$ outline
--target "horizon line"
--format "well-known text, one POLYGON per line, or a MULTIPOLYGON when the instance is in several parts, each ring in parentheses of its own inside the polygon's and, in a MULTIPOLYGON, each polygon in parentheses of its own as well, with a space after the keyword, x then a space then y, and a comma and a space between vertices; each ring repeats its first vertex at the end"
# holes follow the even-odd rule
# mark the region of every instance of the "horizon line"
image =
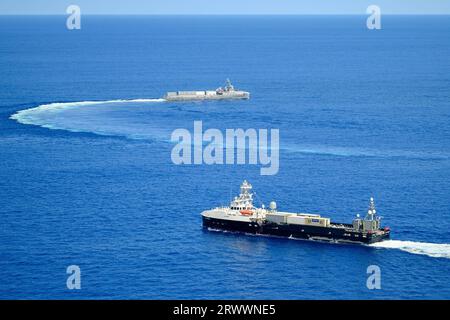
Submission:
MULTIPOLYGON (((370 14, 360 13, 274 13, 276 14, 270 13, 82 13, 82 15, 97 16, 367 16, 370 14)), ((65 16, 70 15, 65 13, 0 13, 0 16, 65 16)), ((450 16, 450 13, 383 13, 382 16, 450 16)))

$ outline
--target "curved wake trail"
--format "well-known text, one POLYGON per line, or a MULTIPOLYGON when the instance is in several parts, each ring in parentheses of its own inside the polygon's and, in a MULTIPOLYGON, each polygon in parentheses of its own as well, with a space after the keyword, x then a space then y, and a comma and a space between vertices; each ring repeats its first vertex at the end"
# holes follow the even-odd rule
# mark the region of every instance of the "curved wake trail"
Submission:
MULTIPOLYGON (((49 129, 57 129, 75 132, 87 132, 102 135, 124 136, 131 139, 152 139, 156 138, 165 140, 171 132, 157 132, 158 128, 167 127, 167 118, 163 116, 159 118, 155 117, 143 121, 141 113, 134 114, 135 108, 128 108, 131 112, 127 114, 122 114, 124 120, 119 122, 114 116, 110 116, 110 112, 119 110, 129 104, 136 103, 154 103, 167 101, 161 97, 152 99, 122 99, 98 101, 57 102, 40 105, 36 107, 18 111, 9 117, 24 125, 34 125, 49 129), (96 113, 93 107, 98 106, 100 114, 96 113), (105 107, 109 104, 113 104, 115 106, 105 107), (91 113, 86 115, 86 111, 91 113)), ((385 159, 399 158, 404 159, 415 159, 431 161, 440 160, 450 160, 450 154, 445 152, 434 152, 356 148, 321 145, 300 145, 296 143, 284 142, 282 150, 289 152, 310 155, 321 155, 339 157, 375 157, 385 159)))
POLYGON ((389 240, 376 243, 370 245, 371 247, 393 249, 397 249, 414 254, 422 255, 426 255, 430 257, 439 258, 443 258, 450 259, 450 244, 427 243, 421 242, 406 241, 396 240, 389 240))
POLYGON ((391 158, 410 159, 433 160, 446 160, 450 159, 450 154, 441 152, 438 153, 434 152, 422 152, 402 150, 384 150, 357 148, 326 146, 300 146, 288 146, 285 150, 296 153, 319 155, 327 155, 343 157, 360 157, 391 158))
POLYGON ((118 99, 114 100, 94 101, 67 102, 58 102, 40 105, 39 106, 23 110, 21 110, 10 116, 10 118, 19 122, 19 123, 26 124, 42 125, 35 122, 35 118, 33 116, 37 115, 43 112, 49 112, 49 113, 61 111, 67 109, 75 108, 84 106, 97 105, 111 103, 119 103, 148 102, 163 102, 167 100, 159 98, 157 99, 118 99))

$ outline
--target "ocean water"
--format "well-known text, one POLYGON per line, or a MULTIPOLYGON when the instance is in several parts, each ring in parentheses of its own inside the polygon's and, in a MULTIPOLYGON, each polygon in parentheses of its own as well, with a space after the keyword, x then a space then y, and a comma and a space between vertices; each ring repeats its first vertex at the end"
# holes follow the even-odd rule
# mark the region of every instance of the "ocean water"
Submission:
POLYGON ((82 30, 67 31, 64 16, 20 17, 0 16, 0 298, 74 299, 78 298, 189 299, 450 299, 450 16, 385 16, 381 30, 366 30, 366 16, 232 16, 226 17, 82 16, 82 30), (323 213, 336 221, 350 222, 357 213, 364 214, 370 196, 374 197, 384 224, 392 228, 392 240, 371 246, 337 245, 202 230, 200 212, 228 202, 231 194, 237 194, 243 178, 252 182, 259 203, 276 200, 281 210, 323 213), (174 165, 171 160, 170 132, 180 127, 193 131, 193 121, 203 121, 203 128, 272 128, 280 130, 280 167, 277 175, 261 177, 259 165, 174 165), (201 103, 174 103, 159 100, 166 91, 216 88, 228 77, 253 95, 249 101, 221 101, 201 103), (66 289, 66 267, 77 264, 81 269, 81 290, 66 289), (379 265, 381 272, 381 290, 369 290, 366 285, 369 265, 379 265))

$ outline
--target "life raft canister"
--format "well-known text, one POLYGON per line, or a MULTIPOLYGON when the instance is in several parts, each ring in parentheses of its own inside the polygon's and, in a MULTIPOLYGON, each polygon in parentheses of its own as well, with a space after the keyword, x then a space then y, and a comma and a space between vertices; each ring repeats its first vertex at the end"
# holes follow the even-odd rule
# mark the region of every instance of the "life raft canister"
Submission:
POLYGON ((248 209, 244 209, 246 210, 240 210, 240 213, 243 215, 252 215, 253 213, 253 211, 248 209))

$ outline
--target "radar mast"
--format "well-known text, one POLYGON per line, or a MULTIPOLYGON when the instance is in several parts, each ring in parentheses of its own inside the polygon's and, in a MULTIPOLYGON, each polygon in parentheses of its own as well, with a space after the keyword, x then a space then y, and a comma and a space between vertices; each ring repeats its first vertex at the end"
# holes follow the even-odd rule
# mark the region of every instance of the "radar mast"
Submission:
POLYGON ((234 91, 234 87, 231 82, 229 78, 227 78, 226 81, 225 91, 230 92, 230 91, 234 91))
POLYGON ((240 194, 239 196, 234 198, 230 205, 230 208, 236 210, 248 209, 252 209, 253 207, 253 193, 251 192, 252 188, 252 185, 245 180, 244 180, 240 187, 240 194))

